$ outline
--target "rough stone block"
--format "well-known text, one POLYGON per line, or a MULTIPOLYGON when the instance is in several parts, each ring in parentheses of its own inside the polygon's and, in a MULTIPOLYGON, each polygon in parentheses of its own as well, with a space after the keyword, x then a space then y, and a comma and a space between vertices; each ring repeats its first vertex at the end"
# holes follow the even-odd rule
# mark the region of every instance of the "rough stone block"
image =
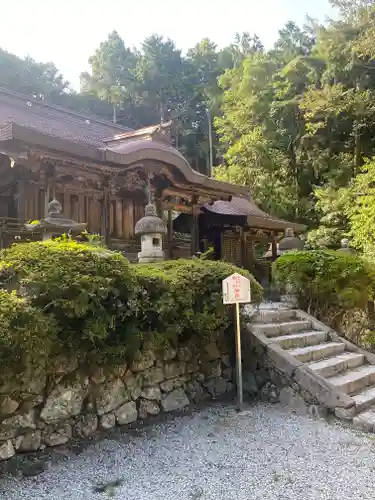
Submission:
POLYGON ((56 446, 61 445, 67 443, 71 439, 72 435, 72 427, 67 423, 63 425, 56 427, 54 426, 50 428, 45 429, 43 435, 43 439, 44 443, 48 446, 56 446))
POLYGON ((134 360, 131 366, 131 371, 134 372, 141 372, 146 370, 153 366, 154 363, 156 359, 154 351, 150 349, 151 350, 142 351, 138 351, 134 357, 134 360))
POLYGON ((279 398, 279 402, 283 405, 295 410, 300 410, 307 411, 307 405, 304 399, 299 393, 294 391, 291 387, 285 387, 280 389, 279 398))
POLYGON ((231 368, 231 363, 230 358, 228 354, 223 354, 225 355, 221 355, 220 358, 224 366, 228 368, 231 368))
POLYGON ((213 379, 211 380, 206 384, 206 388, 209 394, 211 395, 212 399, 215 399, 226 393, 228 389, 228 381, 221 378, 219 379, 213 379))
POLYGON ((15 400, 8 396, 3 396, 5 397, 0 397, 0 416, 2 417, 6 416, 11 415, 18 409, 19 405, 18 401, 15 400))
POLYGON ((159 387, 146 387, 141 393, 141 397, 147 400, 161 401, 161 392, 159 387))
POLYGON ((165 366, 165 379, 170 379, 178 377, 186 372, 186 363, 182 361, 178 362, 167 363, 165 366))
POLYGON ((170 361, 175 359, 177 355, 177 350, 171 346, 169 346, 165 348, 163 354, 163 360, 166 361, 170 361))
POLYGON ((11 440, 8 440, 0 445, 0 461, 9 459, 15 455, 15 450, 14 448, 11 440))
POLYGON ((114 413, 107 413, 109 414, 102 415, 100 418, 100 426, 103 430, 107 430, 111 429, 115 426, 116 422, 116 418, 114 413))
POLYGON ((124 383, 119 379, 115 380, 99 386, 96 396, 96 400, 97 414, 102 415, 108 413, 117 408, 126 402, 129 401, 130 397, 128 390, 125 388, 124 383))
POLYGON ((208 393, 206 393, 198 381, 193 381, 187 384, 187 394, 189 395, 190 399, 196 403, 199 403, 203 401, 208 398, 208 393))
POLYGON ((163 369, 155 367, 143 373, 143 383, 144 387, 147 387, 154 386, 163 381, 165 378, 163 369))
POLYGON ((355 415, 356 408, 354 406, 350 408, 341 408, 339 407, 335 408, 335 416, 340 419, 351 421, 355 415))
POLYGON ((87 378, 82 379, 78 376, 75 380, 66 384, 62 383, 55 387, 48 396, 47 400, 40 416, 47 423, 55 422, 78 415, 81 411, 84 399, 87 393, 88 382, 87 378))
POLYGON ((98 425, 98 419, 96 415, 91 414, 87 414, 79 417, 77 424, 76 422, 75 431, 79 437, 87 437, 95 433, 97 429, 98 425))
POLYGON ((17 451, 24 452, 28 452, 35 451, 39 450, 41 446, 41 442, 42 438, 40 430, 36 430, 28 433, 22 436, 16 437, 16 447, 17 451))
POLYGON ((216 343, 217 342, 213 342, 209 344, 207 344, 204 348, 205 353, 205 357, 208 361, 212 361, 218 359, 220 356, 220 352, 216 343))
POLYGON ((177 389, 172 392, 162 399, 162 407, 165 412, 175 411, 183 408, 189 405, 189 401, 185 393, 182 389, 177 389))
POLYGON ((138 414, 135 402, 129 402, 119 407, 115 412, 116 419, 119 425, 123 425, 131 423, 136 421, 138 417, 138 414))
POLYGON ((148 415, 157 416, 160 412, 160 408, 158 404, 156 402, 147 400, 142 400, 140 401, 139 410, 139 418, 143 420, 147 418, 148 415))
POLYGON ((178 357, 180 361, 187 362, 191 360, 193 355, 193 354, 192 350, 190 346, 182 346, 178 351, 178 357))
POLYGON ((171 379, 161 383, 160 386, 161 390, 164 392, 171 392, 174 388, 174 379, 171 379))

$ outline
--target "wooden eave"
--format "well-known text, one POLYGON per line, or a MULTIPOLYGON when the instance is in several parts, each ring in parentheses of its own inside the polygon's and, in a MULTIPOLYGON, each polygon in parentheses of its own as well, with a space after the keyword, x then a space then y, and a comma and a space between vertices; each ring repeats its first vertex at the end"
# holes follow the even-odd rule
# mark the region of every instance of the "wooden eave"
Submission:
POLYGON ((30 150, 42 156, 80 164, 84 168, 100 173, 116 175, 122 172, 138 168, 146 161, 155 161, 162 164, 169 165, 179 170, 185 180, 176 184, 179 189, 184 190, 189 189, 195 192, 213 196, 217 198, 228 197, 238 194, 248 194, 248 190, 243 187, 209 178, 193 170, 178 152, 171 152, 167 155, 162 151, 152 149, 141 152, 136 151, 126 155, 107 149, 97 149, 84 144, 78 143, 64 139, 47 135, 14 123, 11 123, 0 129, 0 150, 22 154, 30 150))

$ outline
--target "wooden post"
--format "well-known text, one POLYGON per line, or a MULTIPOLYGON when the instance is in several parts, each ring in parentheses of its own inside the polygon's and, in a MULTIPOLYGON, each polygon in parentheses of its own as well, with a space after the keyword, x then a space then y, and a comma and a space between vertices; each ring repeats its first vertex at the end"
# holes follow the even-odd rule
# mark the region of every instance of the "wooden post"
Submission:
POLYGON ((240 253, 241 265, 242 267, 246 267, 247 262, 246 261, 246 232, 245 234, 244 228, 240 228, 240 253))
POLYGON ((103 193, 103 197, 101 200, 101 235, 103 236, 105 244, 108 244, 109 238, 109 194, 106 187, 105 189, 104 187, 103 193))
POLYGON ((171 259, 173 258, 173 246, 172 248, 173 242, 173 222, 172 211, 170 208, 168 211, 168 258, 171 259))
POLYGON ((193 256, 199 249, 199 229, 198 222, 199 210, 199 206, 197 206, 198 198, 197 196, 193 196, 192 199, 192 214, 191 237, 191 255, 193 256))
POLYGON ((26 182, 25 177, 25 173, 21 167, 19 175, 21 175, 20 176, 17 183, 17 195, 18 193, 17 208, 18 218, 21 223, 25 222, 26 213, 25 212, 26 205, 25 190, 25 186, 26 182))
POLYGON ((277 258, 277 243, 276 238, 274 233, 271 233, 272 241, 271 239, 272 251, 272 261, 275 261, 277 258))

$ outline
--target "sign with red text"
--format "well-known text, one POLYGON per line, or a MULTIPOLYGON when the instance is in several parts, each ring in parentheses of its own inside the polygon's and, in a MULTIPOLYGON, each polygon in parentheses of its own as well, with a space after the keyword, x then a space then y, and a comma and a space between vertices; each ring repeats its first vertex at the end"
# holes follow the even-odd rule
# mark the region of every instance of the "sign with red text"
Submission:
POLYGON ((247 303, 251 302, 251 291, 250 280, 237 273, 236 273, 223 280, 222 284, 223 300, 223 304, 234 304, 247 303))

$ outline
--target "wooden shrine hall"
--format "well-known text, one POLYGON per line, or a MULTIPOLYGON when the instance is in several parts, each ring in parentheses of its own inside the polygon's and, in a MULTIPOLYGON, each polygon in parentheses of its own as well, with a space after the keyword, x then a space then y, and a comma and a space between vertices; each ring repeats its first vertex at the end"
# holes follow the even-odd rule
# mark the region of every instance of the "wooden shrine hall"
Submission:
MULTIPOLYGON (((8 246, 17 239, 30 239, 30 233, 24 229, 24 223, 44 218, 49 201, 55 198, 62 204, 64 214, 78 222, 87 222, 89 232, 101 234, 110 248, 120 250, 133 261, 141 247, 134 235, 134 225, 144 214, 144 208, 150 196, 168 225, 168 233, 163 246, 167 258, 188 257, 213 245, 217 257, 245 266, 250 258, 252 244, 257 238, 272 243, 276 255, 277 239, 282 236, 286 228, 292 228, 296 232, 303 232, 305 227, 274 218, 262 211, 255 205, 247 189, 207 177, 193 170, 181 153, 173 147, 169 124, 163 124, 134 131, 96 117, 86 116, 0 88, 0 247, 8 246)), ((39 234, 32 234, 32 238, 40 238, 39 234)))

